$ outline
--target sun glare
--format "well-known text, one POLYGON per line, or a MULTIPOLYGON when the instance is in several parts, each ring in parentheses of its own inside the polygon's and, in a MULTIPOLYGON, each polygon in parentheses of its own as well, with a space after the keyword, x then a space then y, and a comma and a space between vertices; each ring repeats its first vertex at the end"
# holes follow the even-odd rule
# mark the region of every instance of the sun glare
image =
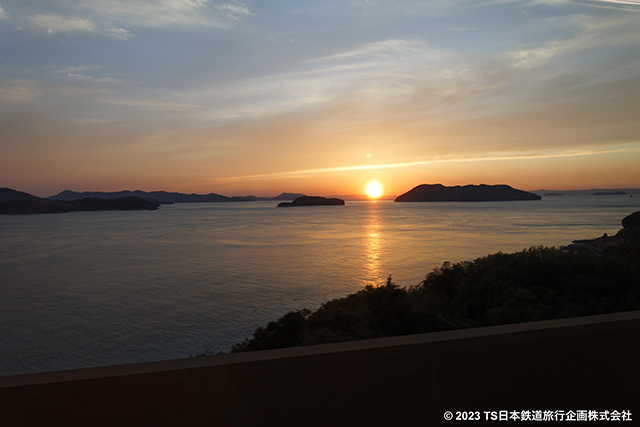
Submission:
POLYGON ((381 184, 379 182, 375 181, 371 181, 369 182, 368 182, 365 188, 365 193, 368 197, 372 199, 376 199, 382 196, 383 192, 383 188, 381 184))

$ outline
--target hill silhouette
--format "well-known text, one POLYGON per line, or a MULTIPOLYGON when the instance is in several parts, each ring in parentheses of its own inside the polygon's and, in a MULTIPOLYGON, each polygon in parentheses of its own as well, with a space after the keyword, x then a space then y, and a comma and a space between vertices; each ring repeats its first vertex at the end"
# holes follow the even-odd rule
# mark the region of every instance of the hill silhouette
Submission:
POLYGON ((0 214, 8 214, 12 215, 25 214, 60 213, 79 211, 131 210, 153 210, 158 209, 158 203, 133 196, 111 199, 89 198, 83 198, 70 201, 43 199, 30 194, 7 188, 0 188, 0 214))
POLYGON ((281 200, 292 200, 305 195, 297 193, 288 193, 284 192, 275 197, 259 197, 250 195, 246 196, 233 196, 229 197, 215 193, 203 194, 197 194, 193 193, 189 194, 175 192, 157 191, 149 192, 138 190, 133 191, 127 190, 112 192, 77 192, 69 190, 64 190, 58 194, 48 197, 49 200, 58 200, 71 201, 83 198, 93 198, 110 199, 134 196, 163 204, 180 203, 191 203, 232 202, 245 201, 249 202, 254 201, 281 200))
POLYGON ((50 197, 49 200, 59 200, 70 201, 87 198, 114 199, 133 196, 161 203, 207 202, 253 201, 253 198, 239 197, 233 198, 213 193, 204 195, 194 194, 186 194, 174 192, 159 191, 147 192, 138 190, 132 191, 127 190, 115 192, 83 192, 81 193, 69 190, 65 190, 58 194, 50 197))
POLYGON ((23 192, 4 187, 5 188, 0 188, 0 203, 11 201, 22 200, 34 200, 41 199, 36 196, 23 192))

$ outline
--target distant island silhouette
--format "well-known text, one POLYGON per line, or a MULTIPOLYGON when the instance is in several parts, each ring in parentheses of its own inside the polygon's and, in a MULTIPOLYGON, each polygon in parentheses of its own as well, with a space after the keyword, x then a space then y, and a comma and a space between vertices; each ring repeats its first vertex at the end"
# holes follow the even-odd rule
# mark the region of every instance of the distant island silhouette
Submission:
POLYGON ((546 196, 550 193, 560 193, 566 196, 591 196, 595 193, 619 193, 624 192, 625 194, 630 196, 635 195, 640 195, 640 188, 612 188, 604 189, 600 188, 582 189, 574 190, 576 189, 554 189, 547 189, 533 190, 530 192, 541 195, 546 196))
POLYGON ((277 207, 289 207, 306 206, 329 205, 344 205, 345 201, 341 199, 335 198, 328 198, 316 196, 302 196, 297 198, 291 202, 283 202, 278 204, 277 207))
POLYGON ((58 213, 62 213, 78 211, 98 211, 121 210, 157 210, 160 205, 156 202, 133 196, 123 197, 111 199, 103 199, 94 197, 82 198, 70 201, 43 199, 27 193, 7 188, 0 188, 0 214, 8 214, 12 215, 27 214, 58 213))
POLYGON ((542 196, 521 190, 515 189, 507 185, 488 185, 484 184, 476 185, 454 186, 447 187, 441 184, 422 184, 399 196, 395 200, 395 202, 433 202, 456 201, 460 202, 481 201, 506 201, 529 200, 540 200, 542 196))
POLYGON ((239 196, 233 196, 229 197, 214 193, 204 194, 187 194, 175 192, 157 191, 149 192, 137 190, 133 191, 128 190, 115 192, 77 192, 69 190, 65 190, 57 194, 46 199, 55 200, 71 201, 83 198, 94 197, 105 199, 111 199, 134 196, 162 204, 183 203, 220 202, 233 202, 244 201, 248 202, 257 201, 280 200, 293 200, 298 197, 304 196, 304 194, 284 192, 275 197, 239 196))
POLYGON ((595 196, 612 196, 623 195, 627 195, 627 193, 623 191, 613 191, 611 192, 596 192, 592 194, 595 196))

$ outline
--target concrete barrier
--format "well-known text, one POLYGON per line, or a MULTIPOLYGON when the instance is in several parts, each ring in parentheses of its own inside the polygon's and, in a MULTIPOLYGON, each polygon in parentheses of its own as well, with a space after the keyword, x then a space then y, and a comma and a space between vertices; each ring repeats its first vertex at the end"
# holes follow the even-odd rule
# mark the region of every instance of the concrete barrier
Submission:
POLYGON ((498 422, 505 412, 546 411, 581 414, 603 417, 614 411, 627 411, 633 423, 640 421, 640 311, 370 340, 277 350, 4 377, 0 377, 0 426, 54 425, 75 426, 171 425, 242 426, 285 425, 308 426, 434 425, 460 423, 456 418, 481 418, 472 425, 498 422), (443 414, 449 410, 455 419, 446 422, 443 414))

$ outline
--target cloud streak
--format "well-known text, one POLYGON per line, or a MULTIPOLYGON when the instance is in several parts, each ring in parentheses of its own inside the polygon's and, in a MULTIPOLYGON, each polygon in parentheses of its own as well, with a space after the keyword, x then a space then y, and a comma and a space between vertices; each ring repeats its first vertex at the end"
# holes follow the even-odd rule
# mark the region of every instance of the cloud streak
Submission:
POLYGON ((640 1, 620 0, 595 0, 597 1, 609 3, 614 3, 623 4, 636 5, 640 6, 640 1))
POLYGON ((10 105, 16 103, 27 103, 39 97, 43 93, 39 90, 37 81, 22 79, 9 79, 5 80, 0 80, 0 102, 9 104, 10 105))
POLYGON ((277 178, 310 175, 321 175, 332 173, 390 169, 441 164, 486 162, 493 161, 503 161, 549 159, 590 156, 626 152, 640 152, 640 142, 620 146, 583 149, 552 150, 535 152, 493 153, 475 157, 425 159, 421 160, 371 165, 353 165, 290 171, 284 172, 217 178, 217 180, 230 180, 228 181, 262 178, 277 178))
POLYGON ((244 18, 252 14, 248 7, 241 3, 216 3, 205 0, 71 0, 64 1, 58 0, 47 3, 48 11, 34 11, 29 7, 18 4, 13 5, 11 15, 0 6, 0 19, 12 17, 23 30, 31 29, 50 33, 92 33, 122 40, 130 39, 135 35, 130 29, 141 28, 182 28, 209 27, 230 28, 238 24, 244 18))
POLYGON ((362 46, 357 49, 350 51, 313 59, 307 62, 320 62, 340 60, 373 55, 380 55, 398 53, 406 51, 414 50, 425 44, 423 41, 417 40, 391 39, 367 44, 362 46))
POLYGON ((2 5, 0 3, 0 20, 4 19, 8 19, 10 16, 4 9, 2 5))
POLYGON ((95 82, 102 83, 109 83, 122 84, 126 81, 110 77, 100 77, 96 78, 91 76, 87 76, 79 73, 68 73, 67 76, 73 79, 85 81, 95 82))

